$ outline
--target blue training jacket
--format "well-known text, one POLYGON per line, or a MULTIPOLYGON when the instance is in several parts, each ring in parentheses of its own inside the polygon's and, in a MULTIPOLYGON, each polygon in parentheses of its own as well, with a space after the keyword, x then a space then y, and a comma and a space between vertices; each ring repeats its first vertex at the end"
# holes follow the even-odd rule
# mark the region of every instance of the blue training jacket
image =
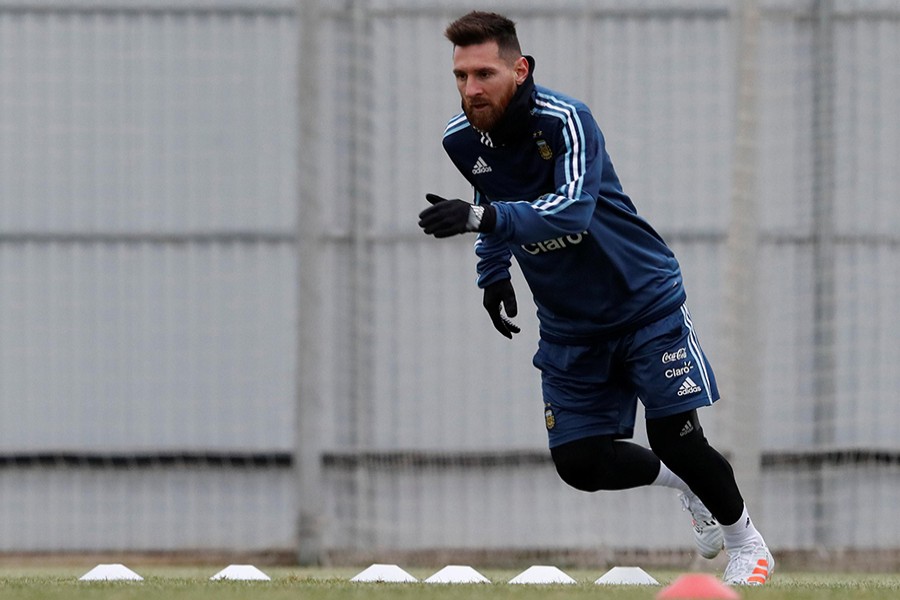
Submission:
POLYGON ((443 135, 443 146, 456 167, 474 187, 475 204, 491 203, 496 209, 496 229, 492 232, 479 234, 476 244, 478 284, 481 288, 509 276, 510 259, 514 255, 534 297, 543 339, 560 344, 586 344, 632 331, 675 311, 686 299, 678 261, 658 233, 637 212, 630 198, 625 194, 605 148, 604 138, 588 107, 580 101, 535 84, 531 75, 517 92, 500 123, 490 132, 482 132, 471 126, 463 112, 451 119, 443 135))

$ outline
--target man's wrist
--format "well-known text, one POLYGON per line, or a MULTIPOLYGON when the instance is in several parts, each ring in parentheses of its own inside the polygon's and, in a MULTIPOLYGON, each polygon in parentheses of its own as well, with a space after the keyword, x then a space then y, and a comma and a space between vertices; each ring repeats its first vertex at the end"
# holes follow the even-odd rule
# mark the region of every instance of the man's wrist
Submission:
POLYGON ((496 221, 496 209, 489 203, 484 205, 470 205, 466 227, 466 231, 487 233, 491 232, 495 229, 496 221))
POLYGON ((493 232, 496 226, 496 221, 497 217, 496 213, 496 209, 491 203, 478 207, 483 209, 483 213, 480 220, 480 224, 478 230, 479 232, 488 233, 493 232))
POLYGON ((485 210, 485 206, 475 205, 471 205, 469 208, 469 212, 466 227, 468 231, 480 231, 480 227, 482 223, 485 210))

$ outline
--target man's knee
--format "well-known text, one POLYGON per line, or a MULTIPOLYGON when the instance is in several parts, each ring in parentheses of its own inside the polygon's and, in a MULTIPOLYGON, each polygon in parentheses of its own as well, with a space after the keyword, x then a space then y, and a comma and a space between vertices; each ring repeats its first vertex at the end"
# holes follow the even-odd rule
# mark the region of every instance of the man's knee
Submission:
POLYGON ((647 427, 649 444, 654 453, 665 463, 671 467, 675 464, 684 461, 691 461, 696 452, 702 452, 709 447, 698 419, 696 411, 690 411, 685 413, 647 421, 647 427))
POLYGON ((561 479, 573 488, 583 491, 592 492, 607 488, 606 481, 610 463, 613 459, 612 447, 613 439, 605 436, 594 436, 573 441, 551 449, 551 453, 557 472, 561 479))

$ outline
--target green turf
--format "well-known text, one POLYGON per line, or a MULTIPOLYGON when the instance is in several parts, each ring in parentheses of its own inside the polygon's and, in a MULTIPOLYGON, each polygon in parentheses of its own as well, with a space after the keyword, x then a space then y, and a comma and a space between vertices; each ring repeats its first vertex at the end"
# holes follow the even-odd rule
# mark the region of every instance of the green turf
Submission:
MULTIPOLYGON (((144 600, 181 599, 202 600, 258 599, 311 600, 361 599, 372 600, 466 600, 492 599, 537 600, 569 599, 652 600, 661 588, 656 586, 598 586, 591 583, 602 573, 567 571, 580 582, 576 585, 509 585, 505 583, 516 572, 481 570, 491 580, 500 583, 467 585, 395 584, 370 584, 352 583, 347 580, 362 569, 342 569, 320 570, 280 568, 263 568, 274 579, 270 582, 241 582, 209 581, 209 577, 222 567, 186 568, 128 566, 146 578, 144 582, 79 582, 78 577, 94 566, 87 565, 83 568, 63 568, 51 569, 3 567, 0 571, 0 599, 34 600, 53 599, 82 600, 103 599, 144 600)), ((885 575, 855 574, 788 574, 777 574, 772 583, 762 588, 738 589, 743 599, 794 600, 886 600, 900 597, 900 574, 885 575)), ((670 583, 679 573, 649 570, 651 574, 664 585, 670 583)), ((421 580, 436 570, 408 570, 421 580)))

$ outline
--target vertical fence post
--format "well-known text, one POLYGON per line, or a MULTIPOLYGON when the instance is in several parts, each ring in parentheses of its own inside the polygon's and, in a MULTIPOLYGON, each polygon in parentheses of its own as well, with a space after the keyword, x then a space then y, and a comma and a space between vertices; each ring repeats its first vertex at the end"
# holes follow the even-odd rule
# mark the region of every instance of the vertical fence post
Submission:
MULTIPOLYGON (((834 198, 835 194, 834 69, 834 13, 833 0, 816 0, 812 7, 813 78, 811 131, 812 139, 813 273, 813 407, 813 440, 816 450, 827 450, 836 442, 834 429, 836 394, 835 367, 835 328, 836 322, 835 297, 834 198)), ((821 465, 813 480, 815 498, 813 513, 814 539, 817 546, 830 544, 831 521, 828 514, 824 476, 821 465)))
POLYGON ((297 560, 300 565, 322 564, 325 556, 323 545, 324 512, 320 424, 323 389, 319 345, 322 338, 322 279, 320 271, 322 262, 322 207, 317 182, 317 153, 301 150, 314 147, 319 135, 318 128, 319 82, 317 82, 320 20, 318 0, 297 0, 297 10, 299 41, 297 66, 298 102, 298 172, 296 241, 297 283, 296 317, 297 321, 296 417, 294 465, 297 476, 297 560))
POLYGON ((761 415, 760 406, 762 395, 759 379, 760 355, 758 272, 760 246, 758 204, 759 59, 760 14, 757 0, 743 0, 736 9, 738 44, 736 55, 736 87, 731 199, 731 211, 726 240, 726 289, 725 329, 728 343, 725 376, 722 383, 722 393, 729 416, 728 431, 734 453, 731 460, 742 493, 751 512, 760 510, 761 415))

